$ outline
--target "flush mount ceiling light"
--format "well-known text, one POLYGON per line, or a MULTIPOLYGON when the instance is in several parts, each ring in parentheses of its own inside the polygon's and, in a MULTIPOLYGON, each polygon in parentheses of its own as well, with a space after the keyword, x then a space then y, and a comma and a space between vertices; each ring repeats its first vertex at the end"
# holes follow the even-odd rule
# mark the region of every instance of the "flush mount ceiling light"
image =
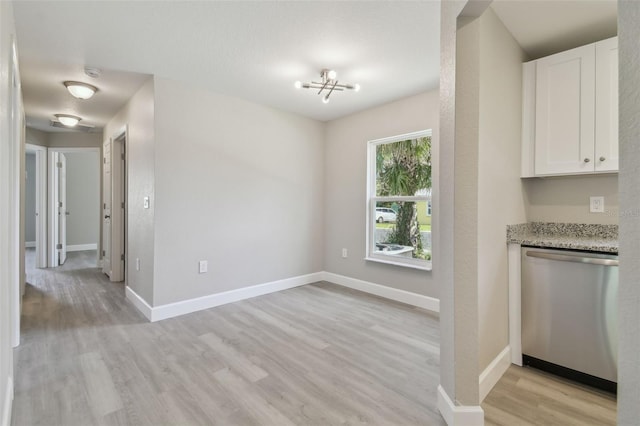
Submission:
POLYGON ((98 89, 92 85, 80 82, 72 81, 65 81, 64 84, 68 91, 76 98, 85 100, 91 98, 95 93, 98 89))
POLYGON ((321 78, 320 82, 313 81, 309 83, 303 83, 297 80, 294 84, 296 88, 318 89, 318 95, 322 94, 326 89, 327 93, 322 98, 323 103, 328 103, 331 94, 335 91, 353 90, 357 93, 360 89, 360 84, 339 84, 337 78, 337 74, 335 70, 323 69, 320 74, 321 78))
POLYGON ((57 114, 53 115, 58 119, 58 121, 64 125, 69 127, 73 127, 77 125, 81 118, 73 115, 63 114, 57 114))

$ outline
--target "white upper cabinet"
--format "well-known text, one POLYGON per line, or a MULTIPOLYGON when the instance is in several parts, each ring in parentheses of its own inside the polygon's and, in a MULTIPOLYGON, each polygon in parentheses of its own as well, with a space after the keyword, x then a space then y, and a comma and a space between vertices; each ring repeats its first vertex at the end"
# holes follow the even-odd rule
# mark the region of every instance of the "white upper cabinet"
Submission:
POLYGON ((618 172, 618 53, 617 38, 612 38, 596 43, 596 84, 595 139, 595 172, 618 172))
POLYGON ((523 136, 522 177, 580 174, 599 172, 614 172, 618 170, 617 87, 617 37, 570 50, 523 64, 523 136))

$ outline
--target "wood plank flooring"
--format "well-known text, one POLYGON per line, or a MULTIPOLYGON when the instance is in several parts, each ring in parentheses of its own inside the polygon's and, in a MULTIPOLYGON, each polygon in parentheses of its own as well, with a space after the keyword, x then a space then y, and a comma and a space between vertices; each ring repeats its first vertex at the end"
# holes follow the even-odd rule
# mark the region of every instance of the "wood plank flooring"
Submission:
POLYGON ((22 319, 22 343, 16 350, 16 383, 12 425, 23 425, 444 425, 436 407, 436 390, 439 379, 439 321, 425 311, 326 283, 309 285, 150 324, 124 298, 124 285, 110 283, 94 265, 95 252, 71 253, 64 267, 47 270, 29 270, 22 319))
MULTIPOLYGON (((34 252, 27 251, 28 281, 22 319, 22 344, 16 349, 15 390, 12 426, 35 425, 355 425, 445 425, 436 409, 436 388, 439 381, 439 327, 437 319, 421 310, 326 283, 305 286, 151 324, 124 298, 124 285, 111 283, 95 266, 95 252, 71 252, 65 266, 46 270, 33 269, 34 252)), ((615 425, 616 402, 613 396, 531 369, 512 366, 482 403, 487 425, 505 426, 548 425, 615 425)))
POLYGON ((603 426, 616 424, 616 399, 614 395, 570 381, 535 369, 511 365, 505 374, 481 404, 485 414, 485 426, 509 426, 550 425, 603 426))

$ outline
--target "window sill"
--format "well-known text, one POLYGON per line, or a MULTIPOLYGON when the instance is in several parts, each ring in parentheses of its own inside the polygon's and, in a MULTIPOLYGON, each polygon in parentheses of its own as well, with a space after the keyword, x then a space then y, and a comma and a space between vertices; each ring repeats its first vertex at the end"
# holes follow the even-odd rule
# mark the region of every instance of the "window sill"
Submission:
POLYGON ((414 269, 426 271, 432 271, 432 264, 429 260, 426 265, 422 266, 422 265, 413 264, 401 262, 388 259, 383 259, 375 257, 365 257, 364 260, 374 262, 392 265, 397 266, 414 269))

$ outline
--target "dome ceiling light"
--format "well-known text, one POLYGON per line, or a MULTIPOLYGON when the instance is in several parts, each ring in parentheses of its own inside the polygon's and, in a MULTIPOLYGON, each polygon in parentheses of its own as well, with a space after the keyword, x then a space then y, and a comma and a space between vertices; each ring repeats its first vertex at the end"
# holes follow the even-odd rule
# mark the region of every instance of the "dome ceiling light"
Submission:
POLYGON ((64 84, 68 91, 76 98, 85 100, 91 98, 98 90, 95 86, 88 84, 80 82, 74 81, 65 81, 64 84))
POLYGON ((306 89, 319 89, 318 94, 321 95, 325 90, 327 91, 322 100, 325 104, 329 102, 330 95, 335 91, 353 90, 357 93, 360 89, 360 84, 339 84, 337 78, 337 74, 335 70, 323 69, 320 74, 321 78, 320 82, 313 81, 309 83, 303 83, 300 81, 296 81, 294 85, 297 89, 305 88, 306 89))
POLYGON ((57 118, 60 123, 68 127, 73 127, 77 125, 81 119, 81 118, 73 115, 65 114, 55 114, 54 116, 57 118))

